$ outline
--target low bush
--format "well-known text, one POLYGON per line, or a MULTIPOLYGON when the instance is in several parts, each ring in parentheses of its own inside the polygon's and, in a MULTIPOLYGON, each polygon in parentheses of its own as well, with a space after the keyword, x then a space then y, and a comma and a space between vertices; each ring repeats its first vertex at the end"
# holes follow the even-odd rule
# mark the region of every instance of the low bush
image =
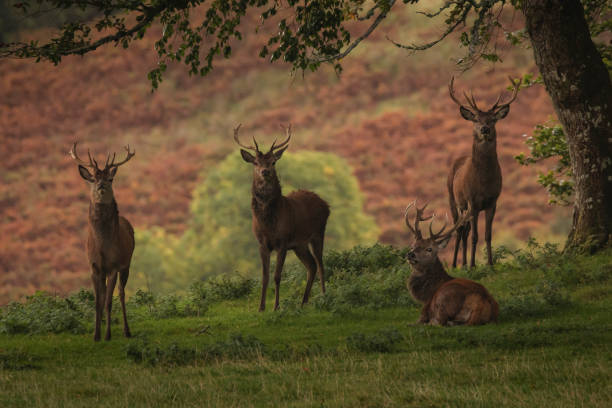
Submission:
POLYGON ((79 295, 66 299, 40 291, 28 297, 24 303, 13 302, 3 308, 0 317, 0 333, 8 334, 25 333, 31 334, 68 332, 75 333, 84 333, 86 329, 83 321, 87 308, 87 299, 81 301, 79 295))

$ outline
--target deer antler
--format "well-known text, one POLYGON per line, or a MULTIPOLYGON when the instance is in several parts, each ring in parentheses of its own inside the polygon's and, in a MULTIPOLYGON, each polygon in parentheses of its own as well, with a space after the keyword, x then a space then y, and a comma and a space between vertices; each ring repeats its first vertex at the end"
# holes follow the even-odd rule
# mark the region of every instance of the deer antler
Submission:
POLYGON ((281 126, 285 131, 287 137, 285 141, 284 141, 278 145, 276 145, 276 138, 274 141, 270 149, 270 152, 280 149, 288 145, 289 142, 291 137, 291 124, 290 124, 285 128, 281 123, 281 126))
POLYGON ((448 238, 458 228, 465 224, 471 217, 471 207, 468 202, 468 208, 464 211, 462 211, 454 225, 447 231, 445 231, 448 226, 448 217, 446 217, 446 222, 438 232, 433 232, 433 223, 435 215, 423 218, 423 212, 427 206, 427 203, 421 208, 416 207, 416 214, 414 227, 410 224, 408 214, 409 209, 416 204, 416 200, 407 206, 405 213, 405 222, 410 231, 415 235, 417 239, 424 239, 419 228, 419 221, 426 221, 431 219, 429 226, 429 231, 430 235, 429 238, 436 242, 441 242, 448 238))
POLYGON ((498 105, 501 100, 503 94, 500 94, 500 95, 497 100, 493 106, 489 111, 491 112, 498 109, 501 109, 502 107, 510 105, 516 98, 521 84, 522 82, 522 78, 520 78, 516 81, 511 78, 510 76, 508 77, 512 85, 513 89, 513 93, 510 100, 500 106, 498 106, 498 105))
POLYGON ((454 91, 454 76, 452 76, 449 85, 449 93, 452 100, 459 106, 466 109, 473 111, 479 111, 473 93, 471 95, 471 99, 466 92, 463 93, 466 100, 468 104, 467 106, 460 102, 456 97, 454 91))
POLYGON ((423 212, 429 203, 425 203, 423 207, 419 209, 416 205, 416 199, 414 202, 410 203, 407 207, 405 211, 405 221, 407 226, 411 232, 415 235, 417 239, 423 239, 422 234, 419 228, 419 221, 426 221, 432 218, 432 216, 423 218, 423 212), (416 214, 415 218, 414 227, 410 225, 408 214, 409 209, 414 205, 416 209, 416 214))
POLYGON ((107 164, 105 168, 118 167, 124 164, 132 158, 135 154, 135 150, 132 152, 130 152, 130 148, 129 144, 123 148, 127 151, 127 154, 126 158, 122 161, 118 163, 114 163, 115 157, 116 157, 116 153, 113 154, 113 156, 112 160, 110 164, 108 164, 108 156, 107 159, 107 164))
POLYGON ((234 139, 238 145, 246 149, 251 150, 258 152, 259 152, 258 144, 257 143, 253 135, 253 138, 254 146, 248 146, 241 143, 238 137, 239 130, 241 126, 241 124, 239 124, 234 130, 234 139))
POLYGON ((76 147, 78 142, 74 142, 72 147, 69 152, 70 156, 79 164, 84 166, 87 167, 98 169, 98 166, 96 161, 91 156, 90 151, 88 148, 88 153, 89 163, 84 161, 78 157, 78 155, 76 151, 76 147))
POLYGON ((445 224, 439 232, 434 234, 431 228, 431 223, 430 226, 430 238, 437 242, 440 242, 445 240, 460 227, 464 225, 472 216, 471 205, 468 203, 467 209, 460 212, 456 222, 454 224, 446 233, 442 234, 448 225, 445 221, 445 224))

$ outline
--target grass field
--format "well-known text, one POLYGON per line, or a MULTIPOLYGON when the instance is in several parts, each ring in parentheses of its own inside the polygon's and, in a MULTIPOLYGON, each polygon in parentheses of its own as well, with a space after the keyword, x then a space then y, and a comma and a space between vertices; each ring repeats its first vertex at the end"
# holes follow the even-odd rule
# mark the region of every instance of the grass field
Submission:
MULTIPOLYGON (((402 262, 402 252, 380 245, 327 255, 328 291, 324 297, 315 289, 310 304, 303 309, 297 306, 305 273, 296 265, 288 265, 281 290, 282 310, 257 313, 259 283, 232 277, 212 286, 196 285, 189 295, 153 299, 143 291, 128 302, 133 338, 123 339, 117 314, 111 342, 92 342, 90 310, 72 301, 39 294, 24 304, 3 307, 0 327, 0 407, 146 406, 403 407, 459 406, 464 407, 606 407, 612 405, 612 280, 612 251, 589 257, 561 254, 554 246, 531 243, 524 252, 495 251, 500 261, 493 269, 482 267, 453 273, 483 282, 500 303, 500 323, 486 326, 445 328, 415 325, 419 310, 402 286, 410 268, 402 262), (47 305, 49 309, 66 304, 77 315, 77 320, 66 319, 67 312, 54 311, 47 315, 35 308, 47 305), (195 293, 200 293, 201 309, 194 309, 195 293)), ((80 299, 87 305, 89 295, 81 291, 80 299)))

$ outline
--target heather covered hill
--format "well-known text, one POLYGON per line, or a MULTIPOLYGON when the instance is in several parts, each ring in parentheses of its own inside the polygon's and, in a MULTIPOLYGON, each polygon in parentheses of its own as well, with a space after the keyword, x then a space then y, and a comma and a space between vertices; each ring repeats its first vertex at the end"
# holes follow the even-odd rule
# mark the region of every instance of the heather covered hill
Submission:
MULTIPOLYGON (((268 143, 281 133, 277 124, 292 122, 295 133, 290 149, 332 152, 344 157, 352 167, 366 198, 365 211, 374 216, 381 230, 380 241, 402 246, 407 242, 401 214, 406 204, 415 198, 431 201, 431 208, 447 212, 445 179, 450 159, 471 151, 471 124, 463 120, 445 88, 455 66, 451 56, 460 54, 452 40, 426 53, 410 56, 384 39, 424 40, 440 30, 408 11, 396 14, 345 62, 340 78, 327 67, 316 73, 291 76, 288 67, 255 57, 269 27, 256 34, 248 33, 230 60, 222 61, 207 78, 190 78, 182 67, 171 67, 158 91, 152 93, 145 73, 157 64, 150 37, 136 43, 127 51, 109 46, 83 58, 70 56, 57 67, 25 61, 0 61, 0 178, 0 304, 39 288, 64 293, 90 283, 84 248, 88 192, 66 152, 75 139, 100 157, 129 143, 136 147, 137 157, 120 171, 114 186, 120 209, 138 230, 158 226, 177 235, 187 228, 192 191, 225 156, 235 149, 230 130, 241 122, 245 131, 268 143)), ((523 134, 530 134, 535 124, 548 120, 553 110, 543 87, 534 87, 521 92, 508 117, 498 124, 498 148, 504 175, 504 186, 494 226, 494 244, 509 244, 532 235, 547 236, 562 232, 568 216, 566 211, 549 208, 545 191, 536 184, 535 169, 521 168, 511 157, 525 149, 523 134)), ((458 89, 473 88, 478 99, 490 103, 508 86, 507 76, 535 72, 530 50, 509 47, 503 54, 504 63, 493 66, 482 64, 456 79, 458 89)), ((259 23, 252 17, 253 28, 259 23)))

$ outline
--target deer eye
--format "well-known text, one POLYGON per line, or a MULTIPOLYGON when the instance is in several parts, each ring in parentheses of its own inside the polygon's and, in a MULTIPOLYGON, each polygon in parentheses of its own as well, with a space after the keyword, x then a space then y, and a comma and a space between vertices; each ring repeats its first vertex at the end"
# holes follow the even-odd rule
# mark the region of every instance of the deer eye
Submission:
POLYGON ((430 247, 425 249, 427 250, 425 251, 429 252, 432 252, 432 248, 430 247))

